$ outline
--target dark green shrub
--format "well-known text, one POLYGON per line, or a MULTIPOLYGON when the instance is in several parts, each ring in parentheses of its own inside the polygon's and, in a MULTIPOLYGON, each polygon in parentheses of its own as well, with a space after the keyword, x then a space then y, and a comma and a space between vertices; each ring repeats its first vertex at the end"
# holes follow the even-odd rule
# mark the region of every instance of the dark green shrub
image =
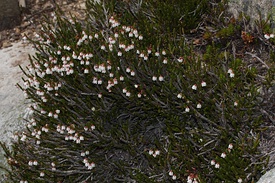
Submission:
POLYGON ((104 24, 105 14, 107 10, 109 14, 116 15, 122 24, 127 25, 138 26, 139 31, 143 32, 144 42, 148 45, 155 44, 158 46, 169 45, 169 43, 173 44, 173 49, 177 49, 178 43, 185 39, 184 34, 187 33, 194 32, 204 20, 205 16, 213 16, 213 13, 221 13, 217 11, 222 11, 225 1, 221 2, 218 0, 184 0, 186 1, 178 0, 167 1, 159 0, 146 0, 148 1, 132 0, 127 1, 121 0, 102 0, 103 3, 107 9, 100 10, 98 3, 91 3, 94 1, 87 1, 87 8, 89 12, 89 18, 87 21, 97 28, 102 29, 107 25, 104 24), (96 20, 91 21, 90 17, 96 17, 96 20))
MULTIPOLYGON (((150 42, 142 35, 143 31, 148 36, 152 30, 138 23, 121 25, 116 18, 126 21, 127 19, 117 14, 110 14, 112 6, 93 4, 94 9, 87 21, 90 25, 58 16, 53 22, 49 21, 44 26, 39 40, 33 42, 39 53, 30 59, 31 64, 25 71, 25 86, 20 86, 32 102, 33 118, 28 122, 27 129, 21 133, 10 151, 2 144, 11 168, 8 172, 10 180, 14 182, 124 182, 184 182, 195 178, 197 182, 250 182, 259 178, 267 159, 260 154, 258 148, 261 119, 257 112, 257 98, 259 94, 255 82, 257 73, 255 69, 247 67, 244 62, 229 55, 222 57, 218 48, 213 45, 208 47, 207 51, 203 57, 197 55, 192 48, 183 41, 176 41, 178 51, 174 53, 174 44, 166 37, 167 43, 150 42), (96 13, 103 13, 95 24, 96 13), (208 56, 216 51, 219 56, 208 56)), ((165 26, 165 30, 156 33, 155 39, 164 31, 167 37, 172 29, 165 26)), ((164 5, 170 8, 179 8, 165 3, 151 10, 155 12, 164 5)), ((164 28, 157 21, 152 28, 164 28)))

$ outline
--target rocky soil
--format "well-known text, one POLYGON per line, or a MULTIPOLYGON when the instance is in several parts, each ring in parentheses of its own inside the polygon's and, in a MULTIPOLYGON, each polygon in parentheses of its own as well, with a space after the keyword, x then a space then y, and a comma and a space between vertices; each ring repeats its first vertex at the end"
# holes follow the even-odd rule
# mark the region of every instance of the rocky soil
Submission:
POLYGON ((56 8, 59 7, 66 13, 71 13, 79 18, 83 18, 85 11, 85 0, 26 0, 26 7, 22 9, 22 21, 21 25, 9 30, 5 30, 0 32, 0 48, 4 48, 11 47, 12 43, 20 40, 25 37, 33 38, 41 29, 41 21, 43 16, 48 16, 49 18, 56 8))

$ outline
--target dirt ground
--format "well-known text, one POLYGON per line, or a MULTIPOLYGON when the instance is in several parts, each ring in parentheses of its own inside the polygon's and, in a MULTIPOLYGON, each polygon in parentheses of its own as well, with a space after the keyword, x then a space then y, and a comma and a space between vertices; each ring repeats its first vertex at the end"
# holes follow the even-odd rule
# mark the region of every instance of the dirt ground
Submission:
POLYGON ((25 36, 31 38, 35 36, 37 32, 41 31, 41 17, 46 16, 50 16, 58 6, 66 13, 71 13, 76 16, 80 18, 84 17, 85 9, 85 0, 26 0, 26 8, 21 8, 22 14, 22 21, 21 25, 9 30, 5 30, 0 32, 0 48, 6 48, 12 46, 11 42, 15 42, 21 40, 25 36))

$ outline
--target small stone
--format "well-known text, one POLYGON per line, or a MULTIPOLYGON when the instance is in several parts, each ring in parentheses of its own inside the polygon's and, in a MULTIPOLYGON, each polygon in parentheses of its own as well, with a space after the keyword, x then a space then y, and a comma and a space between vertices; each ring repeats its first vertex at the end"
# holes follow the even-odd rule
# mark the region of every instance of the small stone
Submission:
POLYGON ((83 3, 79 4, 79 8, 82 9, 86 9, 86 6, 84 1, 83 3))
POLYGON ((12 46, 12 44, 8 41, 4 41, 2 45, 3 48, 7 48, 12 46))
POLYGON ((23 37, 25 36, 29 36, 34 32, 32 30, 25 30, 25 31, 21 33, 22 38, 23 37))
POLYGON ((40 24, 36 26, 38 27, 36 28, 41 29, 42 27, 42 25, 40 24))
POLYGON ((22 23, 21 26, 23 29, 29 26, 30 24, 30 22, 26 21, 22 23))
POLYGON ((42 9, 48 9, 53 8, 53 4, 49 1, 45 3, 42 7, 42 9))
POLYGON ((15 30, 15 34, 20 34, 20 30, 17 26, 14 30, 15 30))

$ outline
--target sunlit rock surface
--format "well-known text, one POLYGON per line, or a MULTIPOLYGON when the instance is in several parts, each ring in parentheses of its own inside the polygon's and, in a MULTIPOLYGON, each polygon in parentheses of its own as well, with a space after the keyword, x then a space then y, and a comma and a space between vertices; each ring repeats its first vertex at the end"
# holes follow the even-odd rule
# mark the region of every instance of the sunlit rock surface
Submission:
MULTIPOLYGON (((0 141, 3 142, 9 143, 12 138, 14 133, 19 130, 24 126, 24 122, 23 118, 26 113, 26 109, 28 105, 22 91, 17 87, 16 88, 17 83, 22 83, 21 77, 23 77, 23 74, 20 69, 19 66, 25 67, 29 62, 28 58, 28 54, 34 53, 34 51, 30 45, 24 44, 21 42, 13 43, 11 47, 0 49, 0 61, 1 65, 0 70, 0 141)), ((3 163, 3 155, 0 150, 0 164, 3 163)))
MULTIPOLYGON (((250 24, 253 28, 255 25, 255 20, 259 20, 261 18, 264 20, 266 20, 269 14, 270 15, 272 12, 272 7, 275 6, 275 0, 230 0, 229 7, 229 12, 233 13, 235 18, 236 18, 243 13, 247 15, 251 18, 250 24)), ((275 11, 274 14, 275 16, 275 11)))
POLYGON ((263 175, 259 181, 256 183, 275 183, 275 168, 269 171, 264 175, 263 175))

